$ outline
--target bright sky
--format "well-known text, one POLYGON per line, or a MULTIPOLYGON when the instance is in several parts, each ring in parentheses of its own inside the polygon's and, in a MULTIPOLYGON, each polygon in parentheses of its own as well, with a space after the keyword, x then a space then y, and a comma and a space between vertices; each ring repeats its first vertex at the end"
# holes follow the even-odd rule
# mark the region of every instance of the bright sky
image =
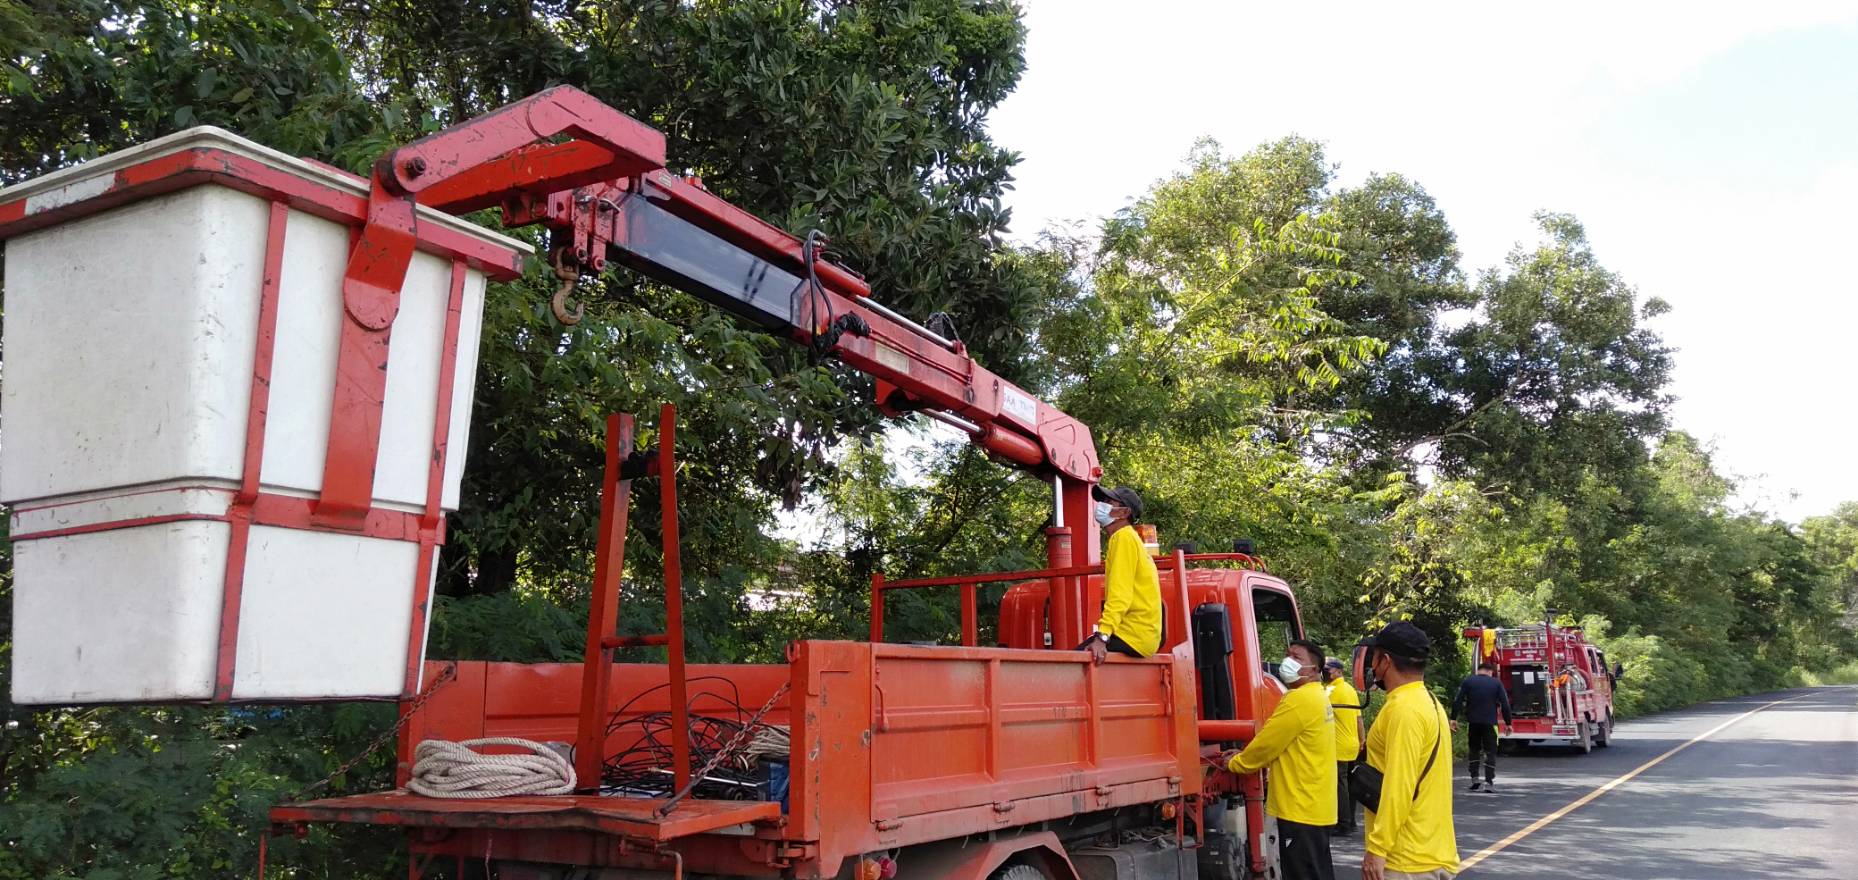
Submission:
POLYGON ((1457 232, 1468 272, 1496 265, 1518 240, 1532 237, 1530 214, 1544 208, 1578 215, 1603 263, 1675 309, 1654 325, 1678 348, 1676 424, 1716 444, 1719 466, 1746 479, 1742 499, 1794 521, 1858 497, 1853 350, 1858 347, 1858 275, 1850 270, 1858 222, 1858 4, 1768 0, 1730 5, 1566 2, 1549 5, 1417 3, 1028 0, 1029 69, 1017 93, 991 116, 996 141, 1023 154, 1012 198, 1015 234, 1028 238, 1052 223, 1102 217, 1178 167, 1196 136, 1211 135, 1235 153, 1291 132, 1322 140, 1346 185, 1380 170, 1407 174, 1431 191, 1457 232))

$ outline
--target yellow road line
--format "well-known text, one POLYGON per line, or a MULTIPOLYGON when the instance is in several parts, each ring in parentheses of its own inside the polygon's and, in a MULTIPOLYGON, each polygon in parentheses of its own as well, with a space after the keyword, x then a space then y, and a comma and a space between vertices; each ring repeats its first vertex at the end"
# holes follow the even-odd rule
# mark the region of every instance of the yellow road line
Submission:
POLYGON ((1811 694, 1797 695, 1768 703, 1737 716, 1654 758, 1626 774, 1612 780, 1580 798, 1537 820, 1529 825, 1462 861, 1459 869, 1461 873, 1529 836, 1566 815, 1629 781, 1681 751, 1759 712, 1776 705, 1804 697, 1811 694))

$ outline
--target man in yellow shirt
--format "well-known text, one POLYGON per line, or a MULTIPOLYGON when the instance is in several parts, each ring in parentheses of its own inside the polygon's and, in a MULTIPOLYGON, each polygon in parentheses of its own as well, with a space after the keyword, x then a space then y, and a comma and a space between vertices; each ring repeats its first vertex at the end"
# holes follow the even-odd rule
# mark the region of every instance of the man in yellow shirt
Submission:
POLYGON ((1288 691, 1243 751, 1229 756, 1224 764, 1232 773, 1245 774, 1271 767, 1265 810, 1278 820, 1280 876, 1288 880, 1334 880, 1328 831, 1337 821, 1335 713, 1318 678, 1325 654, 1320 646, 1306 639, 1291 641, 1287 656, 1279 665, 1278 674, 1288 691))
POLYGON ((1392 623, 1361 644, 1370 649, 1366 660, 1374 685, 1389 693, 1367 737, 1367 762, 1383 775, 1378 810, 1365 812, 1365 852, 1361 873, 1363 880, 1450 880, 1458 870, 1451 788, 1451 743, 1445 710, 1425 687, 1424 672, 1431 645, 1422 631, 1408 621, 1392 623))
POLYGON ((1333 831, 1338 834, 1352 834, 1356 829, 1356 805, 1351 796, 1349 785, 1349 770, 1358 759, 1364 738, 1360 718, 1362 705, 1359 694, 1348 681, 1343 660, 1331 656, 1324 665, 1323 678, 1330 702, 1335 712, 1338 819, 1333 831))
POLYGON ((1111 651, 1133 657, 1152 656, 1160 647, 1162 612, 1158 574, 1155 564, 1133 526, 1144 512, 1141 497, 1129 487, 1106 489, 1093 486, 1096 520, 1105 530, 1103 594, 1105 603, 1094 633, 1079 647, 1100 664, 1111 651))

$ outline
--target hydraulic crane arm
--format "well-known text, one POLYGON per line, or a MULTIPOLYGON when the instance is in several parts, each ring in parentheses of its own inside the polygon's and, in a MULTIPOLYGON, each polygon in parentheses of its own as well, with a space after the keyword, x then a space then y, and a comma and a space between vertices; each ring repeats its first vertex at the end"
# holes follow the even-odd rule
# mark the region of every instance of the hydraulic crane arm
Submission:
POLYGON ((1094 483, 1099 474, 1089 431, 1081 423, 978 365, 959 341, 939 335, 875 302, 857 274, 818 255, 819 241, 809 244, 765 223, 690 182, 659 170, 628 179, 551 195, 546 202, 508 215, 511 223, 541 222, 566 240, 564 257, 597 272, 605 268, 603 257, 693 295, 758 326, 838 360, 877 379, 878 404, 890 413, 920 411, 966 430, 976 445, 1015 465, 1075 482, 1094 483))
MULTIPOLYGON (((410 222, 412 202, 455 214, 501 206, 507 225, 544 224, 551 232, 557 265, 569 276, 603 271, 610 260, 691 294, 763 328, 875 377, 878 405, 891 415, 915 410, 964 430, 975 444, 1002 460, 1054 481, 1056 524, 1078 524, 1080 541, 1053 541, 1053 566, 1095 564, 1099 539, 1091 523, 1090 489, 1102 475, 1088 427, 977 364, 961 342, 931 330, 875 302, 862 276, 821 256, 822 239, 798 239, 715 196, 695 181, 666 172, 663 134, 570 87, 556 87, 389 152, 373 168, 371 202, 386 220, 410 222)), ((364 234, 349 265, 346 284, 382 288, 381 270, 404 272, 404 257, 364 246, 374 239, 397 245, 402 239, 364 234)), ((1063 602, 1053 634, 1067 638, 1082 631, 1081 601, 1063 602)))

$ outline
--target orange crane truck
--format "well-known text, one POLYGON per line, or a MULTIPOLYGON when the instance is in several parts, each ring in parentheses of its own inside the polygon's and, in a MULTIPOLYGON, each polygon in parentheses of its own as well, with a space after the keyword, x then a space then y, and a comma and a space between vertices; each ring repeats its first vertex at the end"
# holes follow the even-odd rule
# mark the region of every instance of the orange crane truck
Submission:
MULTIPOLYGON (((443 532, 435 500, 419 514, 380 510, 369 501, 392 319, 415 252, 447 243, 454 216, 500 207, 505 227, 545 225, 561 286, 551 305, 565 323, 575 283, 618 263, 874 378, 877 405, 889 414, 918 412, 959 429, 992 457, 1051 482, 1053 507, 1045 569, 911 580, 872 577, 870 641, 799 640, 778 664, 688 664, 678 539, 676 411, 661 410, 651 451, 635 450, 633 417, 610 416, 585 662, 543 664, 407 659, 395 790, 277 805, 269 814, 273 834, 300 833, 316 822, 402 828, 410 855, 409 877, 563 880, 668 877, 1058 880, 1272 876, 1276 852, 1261 774, 1240 777, 1214 766, 1220 750, 1246 741, 1284 693, 1267 665, 1303 632, 1293 591, 1247 552, 1158 556, 1165 608, 1162 647, 1155 656, 1091 662, 1078 646, 1101 611, 1102 566, 1091 492, 1102 476, 1089 428, 977 364, 947 323, 920 324, 875 301, 863 277, 823 256, 821 237, 795 238, 666 170, 664 135, 572 88, 556 87, 383 154, 367 179, 342 177, 366 202, 271 182, 247 159, 198 150, 126 169, 80 193, 101 207, 210 182, 271 199, 274 226, 287 209, 355 220, 340 285, 345 306, 324 493, 298 527, 327 531, 403 523, 420 542, 423 573, 443 532), (555 747, 575 771, 571 793, 474 799, 420 796, 406 789, 419 743, 511 737, 555 747), (630 492, 635 479, 654 478, 662 496, 665 632, 616 633, 630 492), (885 595, 915 588, 957 591, 963 616, 959 646, 886 643, 885 595), (978 590, 1006 584, 993 644, 980 644, 978 590), (664 647, 666 663, 615 663, 618 648, 664 647)), ((65 197, 19 210, 15 223, 44 222, 79 209, 65 197)), ((240 700, 225 659, 238 636, 222 636, 218 702, 240 700)), ((435 442, 434 474, 443 470, 443 445, 435 442)))

